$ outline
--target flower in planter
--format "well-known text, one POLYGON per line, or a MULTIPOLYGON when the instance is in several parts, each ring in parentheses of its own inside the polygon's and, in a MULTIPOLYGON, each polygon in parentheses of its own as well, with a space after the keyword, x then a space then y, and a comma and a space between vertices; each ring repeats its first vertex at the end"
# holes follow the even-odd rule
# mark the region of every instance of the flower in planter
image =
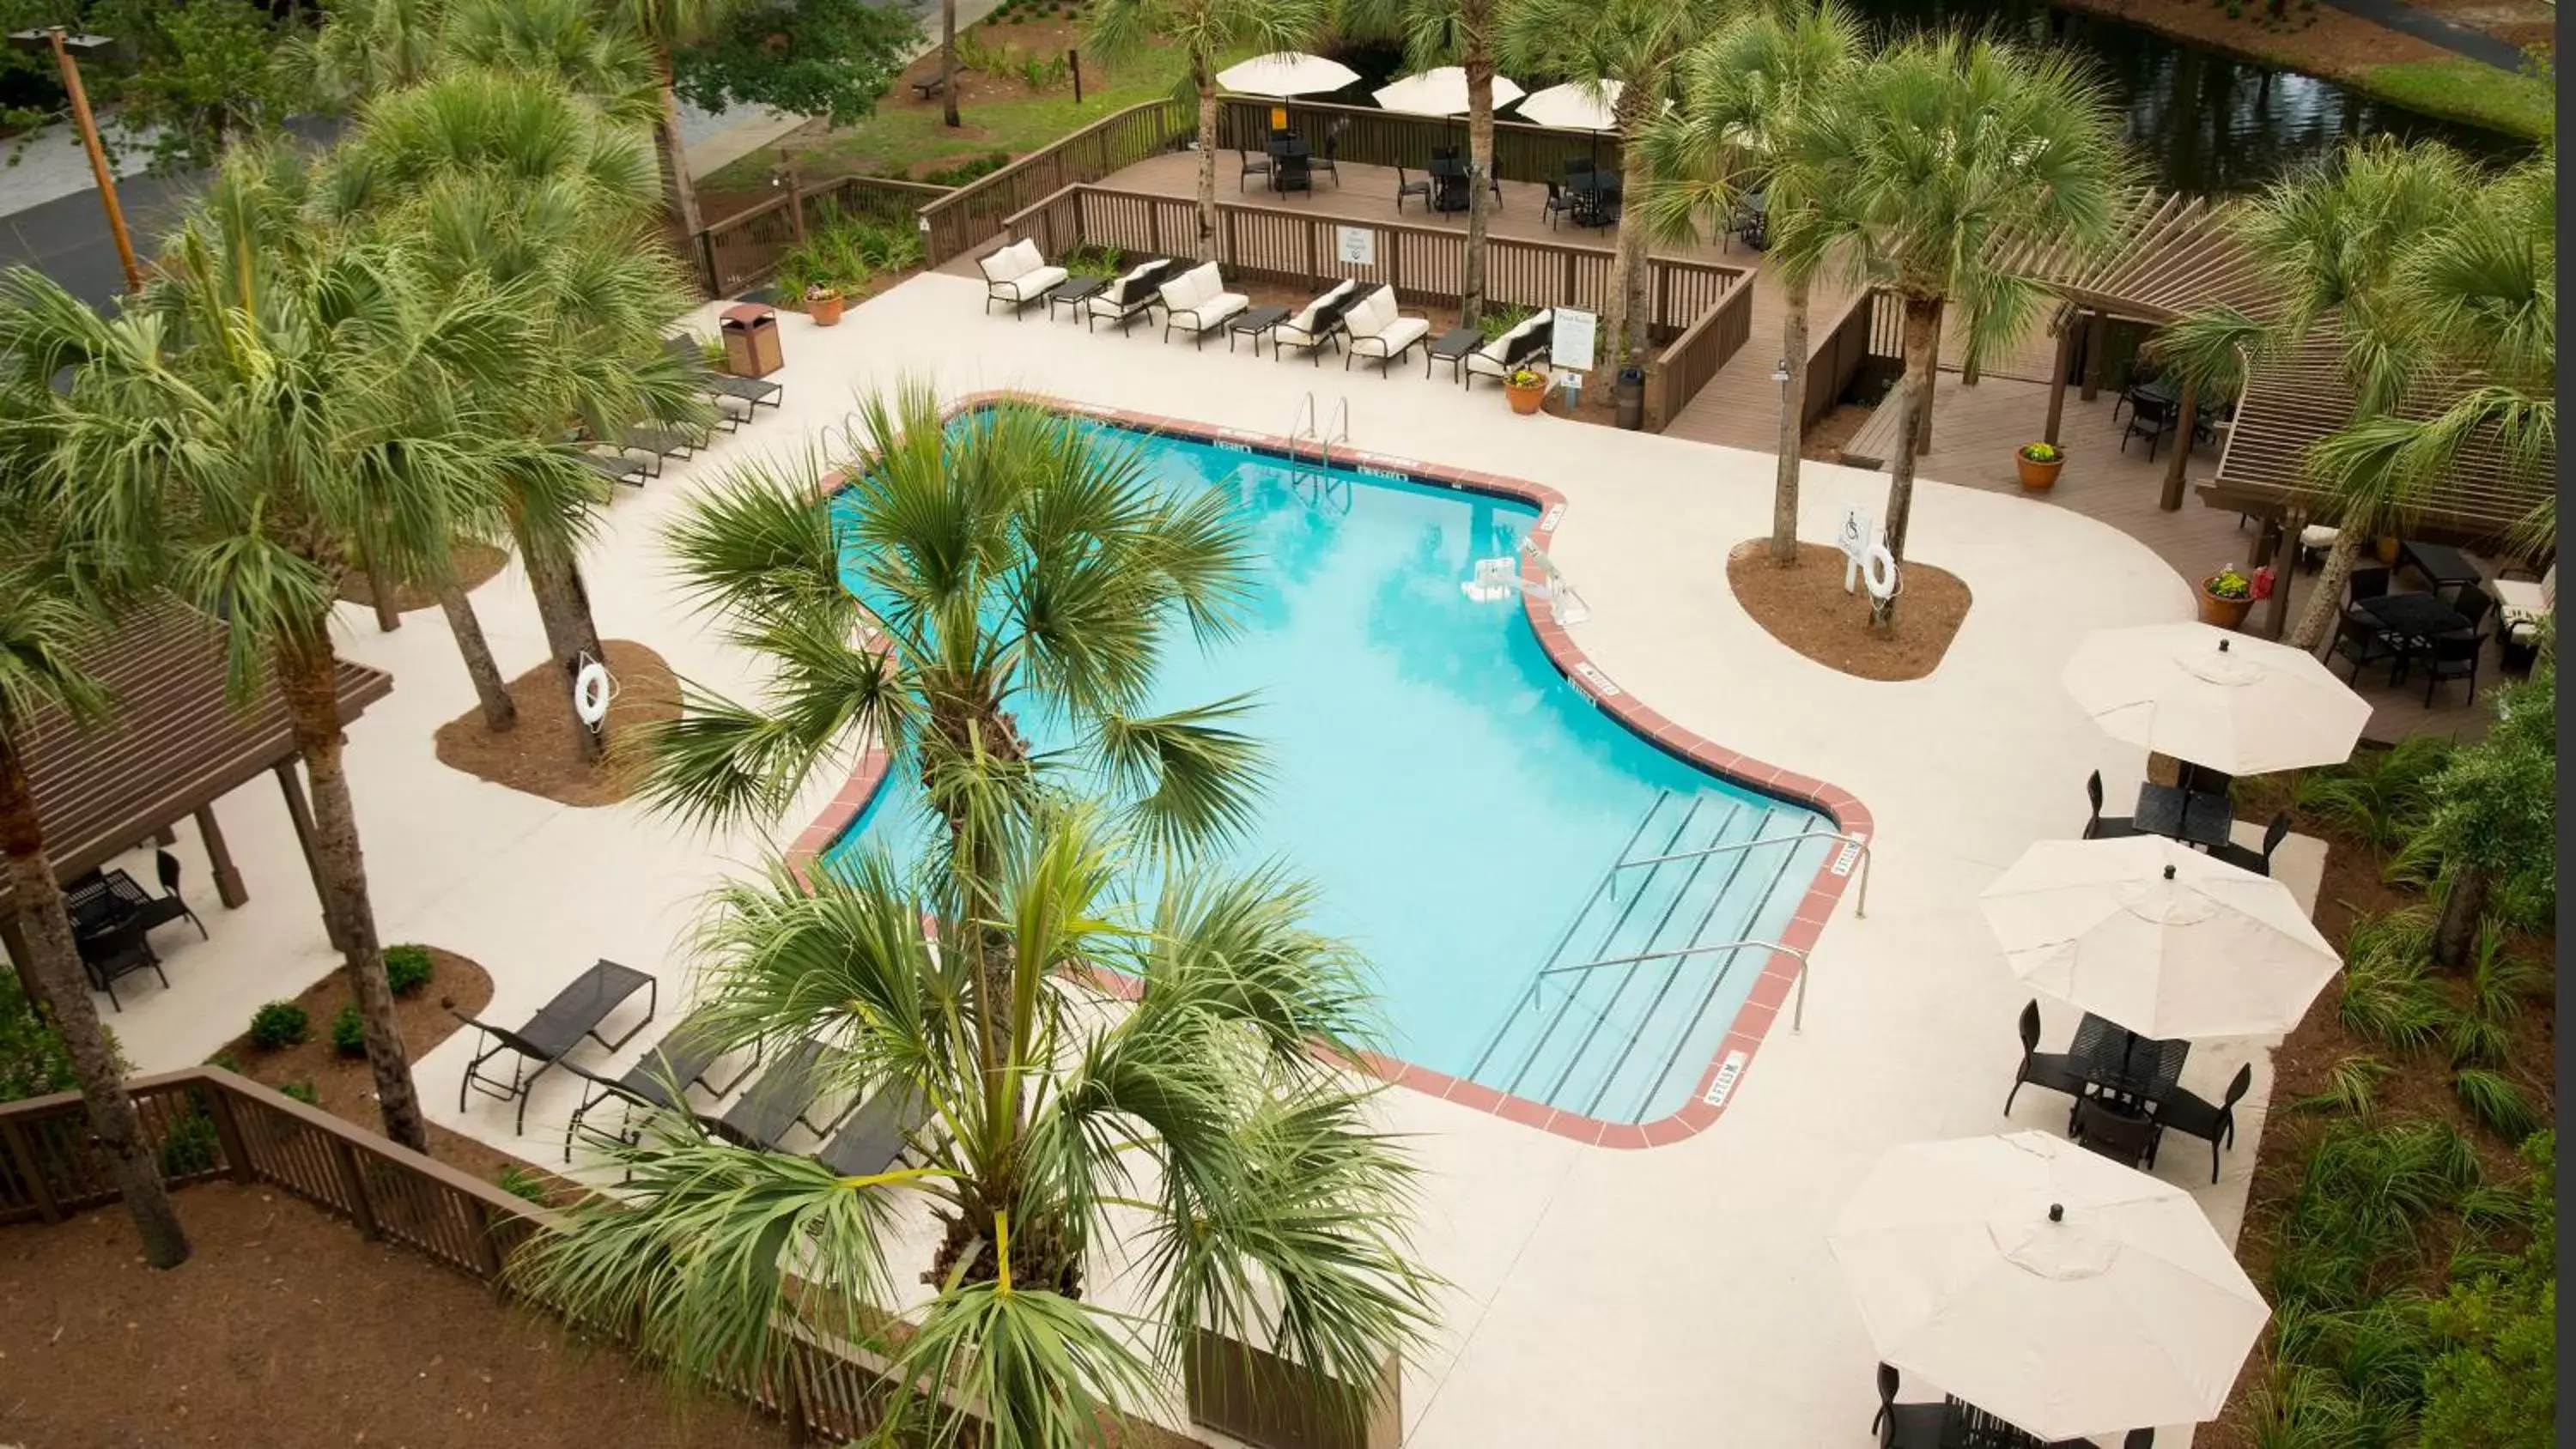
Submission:
POLYGON ((2020 456, 2033 462, 2043 464, 2062 461, 2063 454, 2060 448, 2045 442, 2035 442, 2024 445, 2019 451, 2020 456))
POLYGON ((2235 565, 2229 564, 2204 581, 2204 587, 2212 597, 2224 600, 2245 600, 2254 597, 2251 579, 2235 565))
POLYGON ((1545 381, 1544 375, 1529 367, 1520 367, 1514 369, 1507 377, 1506 381, 1509 386, 1521 388, 1542 386, 1545 381))
POLYGON ((842 295, 839 290, 819 284, 808 285, 804 293, 804 300, 809 304, 840 299, 842 295))

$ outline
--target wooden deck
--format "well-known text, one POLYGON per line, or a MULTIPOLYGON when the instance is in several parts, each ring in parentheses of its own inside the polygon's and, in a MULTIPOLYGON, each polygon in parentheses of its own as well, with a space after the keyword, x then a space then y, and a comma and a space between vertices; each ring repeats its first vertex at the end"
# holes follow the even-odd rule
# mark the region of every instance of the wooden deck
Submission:
MULTIPOLYGON (((2188 489, 2181 509, 2167 513, 2157 506, 2170 442, 2149 462, 2144 438, 2130 439, 2126 453, 2110 392, 2087 404, 2070 388, 2059 435, 2070 461, 2044 502, 2096 518, 2136 537, 2190 581, 2227 564, 2256 567, 2257 530, 2235 514, 2207 508, 2188 489)), ((1954 364, 1945 362, 1935 393, 1932 449, 1921 457, 1920 476, 1956 485, 2019 493, 2013 453, 2042 432, 2053 344, 2037 335, 1995 362, 1974 386, 1963 384, 1954 364)), ((1769 453, 1776 441, 1781 388, 1771 380, 1785 313, 1778 286, 1760 272, 1762 256, 1738 243, 1656 244, 1655 255, 1755 269, 1751 339, 1665 430, 1671 436, 1769 453)), ((1223 200, 1360 220, 1393 220, 1398 179, 1394 169, 1343 162, 1340 183, 1320 175, 1312 192, 1281 195, 1238 183, 1236 155, 1218 155, 1217 192, 1223 200)), ((2420 732, 2474 737, 2485 728, 2486 711, 2467 707, 2455 683, 2427 710, 2421 681, 2390 690, 2383 666, 2374 666, 2359 686, 2376 708, 2367 736, 2385 741, 2420 732)), ((1612 231, 1546 224, 1543 186, 1506 181, 1491 226, 1494 235, 1610 248, 1612 231)), ((1179 197, 1195 195, 1197 152, 1159 154, 1100 181, 1103 188, 1179 197)), ((1852 299, 1847 288, 1819 283, 1811 299, 1811 336, 1819 335, 1852 299)), ((1427 213, 1417 200, 1406 203, 1401 217, 1410 224, 1464 226, 1464 214, 1427 213)), ((2186 477, 2195 486, 2216 470, 2217 444, 2202 444, 2192 454, 2186 477)), ((2288 620, 2294 623, 2316 575, 2291 574, 2288 620)), ((2478 674, 2480 691, 2503 676, 2492 643, 2478 674)), ((972 255, 955 259, 944 270, 974 275, 972 255)), ((1956 338, 1944 335, 1944 357, 1956 357, 1956 338)), ((2478 560, 2491 577, 2496 561, 2478 560)))

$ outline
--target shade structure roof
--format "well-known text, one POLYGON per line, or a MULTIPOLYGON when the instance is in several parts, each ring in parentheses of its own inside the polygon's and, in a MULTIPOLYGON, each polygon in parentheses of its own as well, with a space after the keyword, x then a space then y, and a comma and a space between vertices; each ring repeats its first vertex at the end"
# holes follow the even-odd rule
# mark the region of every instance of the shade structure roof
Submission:
MULTIPOLYGON (((239 709, 225 696, 226 662, 222 626, 174 600, 150 606, 82 655, 81 663, 108 688, 112 714, 103 722, 80 726, 56 710, 36 719, 28 752, 29 775, 52 861, 65 878, 95 868, 149 835, 297 755, 283 699, 267 682, 239 709)), ((393 689, 390 674, 343 660, 336 670, 340 719, 350 721, 393 689)))

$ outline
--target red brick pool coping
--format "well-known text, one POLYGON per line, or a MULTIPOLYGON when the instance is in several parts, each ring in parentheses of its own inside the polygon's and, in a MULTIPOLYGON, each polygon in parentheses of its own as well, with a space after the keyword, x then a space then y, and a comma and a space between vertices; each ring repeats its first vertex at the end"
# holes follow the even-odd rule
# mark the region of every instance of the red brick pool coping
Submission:
MULTIPOLYGON (((1789 951, 1811 951, 1851 878, 1853 851, 1830 852, 1798 906, 1764 968, 1685 1106, 1669 1116, 1642 1124, 1614 1123, 1553 1107, 1398 1059, 1368 1053, 1366 1062, 1383 1080, 1587 1144, 1628 1150, 1666 1145, 1703 1132, 1720 1117, 1774 1025, 1787 1010, 1802 962, 1789 951)), ((1713 774, 1831 818, 1839 831, 1865 843, 1875 834, 1872 815, 1850 792, 1719 746, 1638 701, 1598 668, 1534 593, 1523 593, 1524 612, 1550 660, 1594 705, 1640 738, 1713 774)), ((1465 491, 1533 505, 1541 511, 1527 538, 1542 551, 1551 544, 1567 505, 1558 491, 1526 480, 1348 448, 1330 448, 1327 462, 1358 473, 1465 491)), ((1284 438, 1020 392, 987 390, 952 401, 947 416, 1003 402, 1029 403, 1132 430, 1285 457, 1291 446, 1284 438)), ((883 750, 870 747, 827 807, 799 834, 787 858, 799 875, 855 821, 882 782, 890 761, 883 750)), ((1094 973, 1093 982, 1106 992, 1133 999, 1138 983, 1111 973, 1094 973)), ((1545 569, 1525 553, 1520 564, 1525 583, 1545 584, 1545 569)), ((838 491, 841 473, 823 479, 825 493, 838 491)))

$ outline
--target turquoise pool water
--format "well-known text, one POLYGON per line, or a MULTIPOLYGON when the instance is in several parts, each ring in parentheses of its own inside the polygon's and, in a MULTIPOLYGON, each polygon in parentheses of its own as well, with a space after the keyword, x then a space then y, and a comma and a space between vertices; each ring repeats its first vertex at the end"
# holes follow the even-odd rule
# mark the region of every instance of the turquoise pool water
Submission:
MULTIPOLYGON (((1602 715, 1547 659, 1516 598, 1475 603, 1461 590, 1477 559, 1512 555, 1536 517, 1531 507, 1431 486, 1308 469, 1209 444, 1119 431, 1170 488, 1225 488, 1267 567, 1238 637, 1203 653, 1183 640, 1164 664, 1155 706, 1176 708, 1253 690, 1261 703, 1245 727, 1264 742, 1273 779, 1242 860, 1280 859, 1321 887, 1321 924, 1366 952, 1392 1028, 1391 1053, 1429 1068, 1610 1121, 1650 1121, 1674 1112, 1695 1086, 1767 958, 1765 951, 1692 949, 1778 935, 1814 876, 1830 842, 1792 838, 1830 821, 1689 767, 1602 715)), ((921 831, 912 788, 895 778, 833 850, 868 841, 906 853, 921 831)), ((1022 722, 1042 746, 1063 742, 1041 719, 1022 722)))

